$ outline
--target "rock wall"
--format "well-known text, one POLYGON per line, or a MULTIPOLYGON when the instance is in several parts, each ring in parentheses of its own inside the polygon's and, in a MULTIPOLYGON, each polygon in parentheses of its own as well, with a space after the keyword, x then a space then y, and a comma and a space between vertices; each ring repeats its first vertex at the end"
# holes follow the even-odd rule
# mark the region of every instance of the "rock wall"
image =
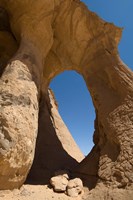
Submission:
MULTIPOLYGON (((36 1, 26 0, 0 0, 0 19, 2 19, 2 23, 0 23, 0 39, 4 48, 5 52, 0 54, 0 72, 2 75, 0 81, 0 108, 1 112, 0 117, 0 164, 0 189, 10 189, 20 187, 25 180, 33 162, 37 132, 38 135, 36 155, 40 155, 40 159, 35 158, 32 168, 35 174, 35 169, 38 170, 38 166, 45 170, 47 165, 47 171, 52 170, 49 156, 57 154, 58 159, 55 168, 64 166, 65 162, 70 166, 77 163, 78 157, 68 145, 67 135, 68 131, 65 127, 64 140, 59 133, 62 128, 58 123, 57 117, 53 109, 49 109, 48 105, 51 105, 47 97, 48 87, 51 80, 58 74, 66 70, 74 70, 82 75, 91 94, 96 113, 94 140, 94 147, 89 155, 75 168, 75 172, 90 176, 97 177, 99 182, 116 187, 123 188, 130 186, 133 182, 133 139, 132 135, 133 125, 133 72, 120 60, 117 48, 121 36, 122 30, 114 25, 106 22, 101 19, 94 13, 88 10, 86 6, 81 2, 77 0, 40 0, 36 1), (51 151, 56 142, 58 143, 58 152, 51 151), (39 138, 43 138, 46 142, 39 142, 39 138), (53 133, 54 142, 49 138, 53 133), (43 151, 45 152, 44 161, 42 161, 43 151), (46 147, 46 144, 51 145, 51 149, 46 147), (54 125, 52 119, 50 119, 51 115, 54 119, 54 125), (63 164, 61 161, 64 155, 63 164), (9 41, 8 46, 6 42, 9 41)), ((75 152, 79 151, 71 139, 69 143, 75 146, 75 152)), ((31 179, 33 174, 31 169, 31 179)))

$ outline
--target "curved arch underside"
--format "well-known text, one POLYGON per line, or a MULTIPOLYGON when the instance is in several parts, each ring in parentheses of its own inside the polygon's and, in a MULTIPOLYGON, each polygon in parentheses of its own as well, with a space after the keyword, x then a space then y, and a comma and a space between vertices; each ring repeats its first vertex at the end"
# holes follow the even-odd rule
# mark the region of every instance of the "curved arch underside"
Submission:
POLYGON ((88 10, 84 4, 77 0, 58 0, 54 1, 44 0, 33 1, 29 0, 18 0, 14 1, 0 0, 0 19, 2 19, 0 26, 0 72, 1 76, 0 81, 0 140, 0 189, 11 189, 20 187, 25 181, 31 167, 33 167, 29 176, 32 180, 37 178, 39 170, 41 175, 51 175, 54 170, 62 168, 73 169, 75 173, 91 176, 106 184, 113 185, 119 187, 124 187, 133 183, 133 178, 132 174, 133 170, 133 150, 133 139, 132 135, 133 125, 133 74, 120 59, 118 53, 117 48, 121 35, 121 29, 100 19, 97 15, 88 10), (66 128, 63 139, 60 131, 63 123, 59 116, 55 114, 56 107, 51 93, 48 89, 49 82, 58 74, 65 70, 74 70, 81 74, 84 79, 92 97, 96 112, 95 131, 93 138, 95 144, 90 154, 80 163, 79 162, 83 157, 66 128), (35 149, 36 145, 36 155, 34 160, 35 149), (53 163, 53 158, 57 161, 53 163))

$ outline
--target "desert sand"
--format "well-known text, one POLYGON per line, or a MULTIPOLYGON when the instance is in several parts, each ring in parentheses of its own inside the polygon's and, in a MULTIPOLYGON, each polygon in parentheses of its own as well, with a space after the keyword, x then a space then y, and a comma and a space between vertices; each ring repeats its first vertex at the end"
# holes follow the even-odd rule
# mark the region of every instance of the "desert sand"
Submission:
MULTIPOLYGON (((55 193, 51 187, 47 185, 24 185, 19 189, 21 190, 15 189, 12 191, 8 190, 2 191, 0 191, 0 200, 79 200, 87 198, 85 197, 85 193, 80 195, 78 196, 80 197, 70 197, 63 193, 55 193)), ((86 190, 87 192, 87 189, 86 190)))

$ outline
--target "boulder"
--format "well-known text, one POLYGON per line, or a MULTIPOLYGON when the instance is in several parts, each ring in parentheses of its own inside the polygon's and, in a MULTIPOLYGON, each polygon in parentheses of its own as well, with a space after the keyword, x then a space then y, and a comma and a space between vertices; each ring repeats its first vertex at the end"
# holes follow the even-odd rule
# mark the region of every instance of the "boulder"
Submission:
POLYGON ((76 197, 80 194, 82 193, 83 189, 83 184, 81 179, 77 178, 76 178, 74 179, 73 179, 68 182, 67 189, 67 195, 71 197, 76 197))
POLYGON ((68 181, 68 179, 62 175, 63 176, 60 175, 58 176, 52 177, 50 180, 50 182, 53 187, 55 192, 65 192, 67 187, 68 181))

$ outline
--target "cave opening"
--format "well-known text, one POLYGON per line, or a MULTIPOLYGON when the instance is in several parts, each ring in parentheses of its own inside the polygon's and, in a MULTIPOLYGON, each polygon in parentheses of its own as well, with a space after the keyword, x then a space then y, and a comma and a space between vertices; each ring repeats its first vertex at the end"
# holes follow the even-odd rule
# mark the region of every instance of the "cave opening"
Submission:
POLYGON ((91 96, 88 90, 85 82, 82 76, 78 73, 75 71, 71 70, 69 71, 65 71, 59 74, 53 78, 49 86, 52 90, 53 91, 58 104, 58 109, 60 114, 62 118, 80 149, 82 153, 86 156, 91 150, 94 145, 93 141, 94 125, 94 121, 96 117, 95 115, 95 111, 92 100, 91 96))

